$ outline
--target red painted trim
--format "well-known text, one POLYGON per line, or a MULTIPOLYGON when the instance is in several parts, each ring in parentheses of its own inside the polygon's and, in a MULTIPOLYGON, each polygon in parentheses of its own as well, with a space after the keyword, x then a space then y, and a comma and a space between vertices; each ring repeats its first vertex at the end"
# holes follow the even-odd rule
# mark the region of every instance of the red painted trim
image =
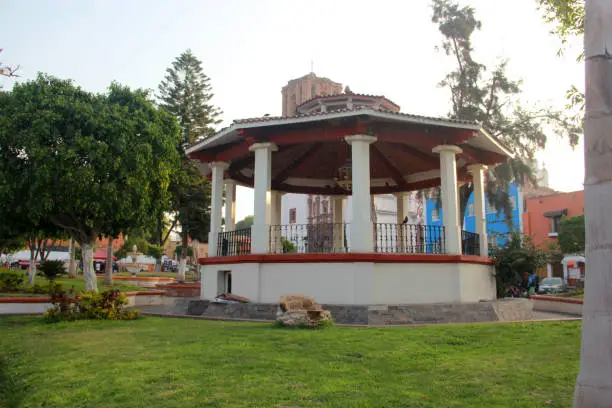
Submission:
POLYGON ((142 291, 126 292, 122 293, 127 296, 138 296, 157 295, 165 295, 166 293, 165 291, 161 290, 152 290, 150 291, 142 291))
MULTIPOLYGON (((113 276, 113 280, 134 281, 154 281, 171 282, 176 280, 175 278, 165 277, 117 277, 113 276)), ((97 275, 98 278, 101 278, 105 275, 97 275)))
POLYGON ((50 297, 1 297, 0 299, 0 303, 33 303, 31 304, 38 303, 50 303, 51 301, 50 297))
MULTIPOLYGON (((0 297, 0 303, 51 303, 51 297, 0 297)), ((167 293, 162 290, 154 290, 150 291, 146 291, 124 292, 121 293, 127 296, 135 296, 158 295, 164 295, 167 293)), ((71 298, 68 300, 74 301, 77 299, 75 298, 71 298)))
POLYGON ((177 284, 159 284, 161 285, 156 285, 156 287, 164 288, 179 289, 199 289, 201 288, 200 284, 187 284, 183 285, 177 284))
POLYGON ((251 263, 336 263, 341 262, 345 263, 356 262, 395 263, 466 263, 491 265, 492 261, 488 258, 484 257, 459 255, 439 255, 417 254, 389 254, 367 253, 339 253, 335 254, 269 254, 216 257, 199 258, 199 264, 204 265, 251 263))
POLYGON ((583 304, 583 299, 569 298, 552 296, 540 295, 531 295, 530 298, 534 300, 551 301, 566 303, 579 304, 583 304))

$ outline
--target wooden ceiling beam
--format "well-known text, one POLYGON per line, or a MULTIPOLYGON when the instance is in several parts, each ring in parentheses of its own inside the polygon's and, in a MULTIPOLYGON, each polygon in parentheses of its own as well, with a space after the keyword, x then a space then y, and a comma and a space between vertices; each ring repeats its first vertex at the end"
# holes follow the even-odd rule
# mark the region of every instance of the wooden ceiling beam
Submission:
POLYGON ((322 148, 323 144, 321 143, 315 143, 305 152, 297 158, 288 166, 276 175, 274 179, 272 180, 272 184, 281 184, 289 177, 291 173, 305 163, 308 159, 312 157, 322 148))
POLYGON ((391 177, 398 187, 403 189, 407 188, 407 183, 401 173, 385 155, 380 151, 376 145, 370 145, 371 153, 374 159, 381 162, 386 169, 390 173, 391 177))

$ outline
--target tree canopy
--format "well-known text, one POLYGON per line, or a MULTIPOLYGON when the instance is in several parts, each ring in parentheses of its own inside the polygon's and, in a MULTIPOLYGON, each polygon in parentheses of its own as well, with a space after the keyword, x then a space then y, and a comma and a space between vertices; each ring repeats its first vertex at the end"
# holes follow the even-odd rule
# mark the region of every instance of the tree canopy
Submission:
MULTIPOLYGON (((451 0, 433 0, 433 9, 432 22, 436 23, 443 37, 442 49, 455 63, 455 69, 448 73, 440 83, 441 87, 448 88, 451 99, 450 117, 478 122, 515 154, 515 158, 502 165, 487 171, 485 189, 489 202, 500 212, 504 212, 509 223, 512 219, 511 214, 512 209, 509 193, 509 186, 512 181, 522 186, 526 181, 536 183, 531 166, 536 151, 545 147, 547 139, 544 127, 551 126, 559 136, 567 137, 572 147, 577 144, 581 129, 577 128, 562 112, 546 108, 527 109, 520 101, 521 89, 521 81, 509 78, 506 72, 507 60, 503 61, 493 68, 489 68, 474 59, 472 44, 472 35, 482 28, 482 24, 477 18, 474 8, 467 6, 463 7, 451 0)), ((469 197, 473 190, 473 185, 466 183, 459 188, 460 204, 460 219, 463 220, 469 197)))
POLYGON ((584 215, 580 215, 571 218, 565 217, 561 220, 559 227, 558 243, 561 250, 564 254, 584 253, 586 247, 585 242, 586 233, 585 232, 585 220, 584 215))
POLYGON ((9 183, 9 187, 0 191, 0 198, 5 203, 11 203, 11 212, 35 224, 46 221, 67 231, 80 245, 83 251, 85 279, 89 290, 96 290, 97 286, 92 264, 92 250, 96 239, 102 235, 116 235, 125 229, 146 224, 169 200, 168 189, 172 172, 179 162, 177 147, 181 140, 180 130, 174 117, 153 106, 147 91, 135 90, 113 83, 106 94, 94 94, 85 91, 71 82, 40 73, 35 80, 16 85, 0 102, 0 152, 1 158, 0 179, 9 183))
POLYGON ((250 216, 247 216, 243 219, 237 222, 235 226, 236 230, 244 229, 249 228, 253 225, 254 221, 254 216, 252 215, 248 215, 250 216))

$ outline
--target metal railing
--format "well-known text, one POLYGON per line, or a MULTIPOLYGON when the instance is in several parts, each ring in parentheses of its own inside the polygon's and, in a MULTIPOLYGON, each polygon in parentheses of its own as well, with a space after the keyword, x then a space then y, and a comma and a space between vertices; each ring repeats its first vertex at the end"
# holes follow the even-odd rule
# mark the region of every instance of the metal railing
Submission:
POLYGON ((374 223, 375 252, 380 253, 405 253, 428 254, 446 254, 445 237, 445 230, 443 226, 402 224, 374 223))
POLYGON ((462 240, 462 255, 473 255, 480 256, 480 251, 479 234, 463 230, 461 236, 462 240))
POLYGON ((278 254, 283 253, 337 253, 348 252, 349 248, 348 228, 348 224, 340 223, 315 223, 313 224, 299 224, 273 225, 269 226, 269 252, 278 254))
POLYGON ((218 238, 217 256, 230 256, 250 254, 251 250, 251 228, 246 228, 233 231, 223 232, 219 232, 218 238))

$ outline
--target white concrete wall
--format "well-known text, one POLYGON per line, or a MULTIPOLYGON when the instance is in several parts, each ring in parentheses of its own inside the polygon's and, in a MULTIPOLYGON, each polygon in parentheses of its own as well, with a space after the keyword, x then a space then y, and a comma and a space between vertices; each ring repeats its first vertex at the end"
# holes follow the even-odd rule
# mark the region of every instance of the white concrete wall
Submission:
POLYGON ((418 263, 309 263, 254 263, 219 265, 207 265, 202 267, 202 298, 212 300, 218 293, 218 271, 232 271, 232 293, 246 297, 255 303, 277 303, 281 295, 298 294, 311 296, 320 303, 361 305, 378 304, 412 304, 435 303, 472 302, 495 299, 495 287, 492 278, 492 267, 487 265, 442 263, 438 264, 418 263))
POLYGON ((52 307, 52 303, 0 303, 0 315, 23 314, 42 314, 48 309, 52 307))
POLYGON ((491 300, 496 299, 496 288, 495 279, 493 273, 494 269, 492 266, 479 264, 468 264, 464 263, 458 265, 461 272, 460 278, 461 292, 461 302, 477 302, 483 300, 491 300))
POLYGON ((458 264, 385 264, 376 264, 372 290, 372 304, 411 304, 434 303, 450 303, 461 302, 461 295, 459 282, 460 278, 458 264))
POLYGON ((583 308, 583 303, 571 303, 560 301, 540 299, 530 299, 533 304, 533 309, 537 311, 548 312, 560 313, 579 316, 582 316, 583 308))

